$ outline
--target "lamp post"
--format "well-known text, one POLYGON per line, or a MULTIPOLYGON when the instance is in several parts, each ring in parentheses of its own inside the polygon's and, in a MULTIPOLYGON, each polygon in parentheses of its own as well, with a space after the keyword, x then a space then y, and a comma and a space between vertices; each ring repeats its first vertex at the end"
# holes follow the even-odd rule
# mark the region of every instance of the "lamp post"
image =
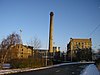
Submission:
POLYGON ((45 64, 47 67, 47 50, 46 53, 46 64, 45 64))
POLYGON ((72 49, 71 51, 71 63, 72 61, 72 49))
POLYGON ((73 60, 73 53, 74 45, 72 41, 72 43, 71 54, 71 63, 73 60))
POLYGON ((21 39, 20 44, 24 44, 22 42, 22 30, 20 28, 20 41, 21 39))

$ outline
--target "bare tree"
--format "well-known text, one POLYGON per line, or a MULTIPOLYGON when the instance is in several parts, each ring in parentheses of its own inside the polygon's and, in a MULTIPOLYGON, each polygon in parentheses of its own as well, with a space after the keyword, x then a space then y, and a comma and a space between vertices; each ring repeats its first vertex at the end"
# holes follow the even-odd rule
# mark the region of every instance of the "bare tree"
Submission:
POLYGON ((35 36, 33 40, 31 39, 28 43, 27 41, 27 45, 33 46, 34 49, 37 49, 41 47, 41 41, 36 37, 35 36))
POLYGON ((11 55, 9 54, 8 54, 12 46, 17 45, 15 44, 20 44, 21 40, 19 35, 15 33, 13 33, 9 35, 8 34, 7 38, 4 38, 1 43, 0 46, 0 50, 1 56, 0 54, 1 60, 1 64, 2 62, 1 66, 5 61, 7 59, 8 55, 11 55))
POLYGON ((41 41, 36 37, 35 36, 33 40, 31 39, 27 44, 27 45, 32 46, 33 46, 34 54, 33 52, 33 57, 35 62, 33 62, 37 64, 39 61, 40 59, 42 63, 42 58, 41 60, 42 55, 40 54, 38 50, 41 46, 41 41))

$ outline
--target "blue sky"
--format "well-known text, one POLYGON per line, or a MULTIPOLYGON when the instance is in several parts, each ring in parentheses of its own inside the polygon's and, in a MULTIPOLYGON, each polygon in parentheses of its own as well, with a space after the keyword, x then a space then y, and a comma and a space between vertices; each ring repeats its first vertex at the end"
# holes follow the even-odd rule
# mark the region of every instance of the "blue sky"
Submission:
POLYGON ((62 50, 66 50, 66 46, 69 41, 71 37, 74 38, 92 38, 93 48, 95 49, 100 48, 100 26, 90 35, 93 30, 100 24, 100 0, 0 0, 0 41, 5 37, 13 32, 19 33, 20 28, 22 31, 22 35, 23 43, 26 44, 29 40, 34 38, 34 36, 36 36, 40 39, 42 44, 42 48, 46 48, 48 44, 49 23, 50 17, 49 15, 52 10, 54 13, 54 39, 55 45, 60 46, 62 50))

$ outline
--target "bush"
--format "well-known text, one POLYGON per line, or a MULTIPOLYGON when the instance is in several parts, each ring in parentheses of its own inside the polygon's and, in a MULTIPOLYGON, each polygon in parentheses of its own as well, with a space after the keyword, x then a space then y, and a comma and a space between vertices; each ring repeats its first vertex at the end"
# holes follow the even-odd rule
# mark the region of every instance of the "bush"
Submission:
POLYGON ((44 66, 44 60, 40 59, 35 59, 37 60, 34 59, 33 61, 33 58, 28 58, 30 59, 14 59, 10 61, 10 63, 13 69, 14 68, 33 68, 40 67, 44 66))
POLYGON ((95 63, 98 69, 100 70, 100 59, 99 57, 96 61, 95 59, 95 63))

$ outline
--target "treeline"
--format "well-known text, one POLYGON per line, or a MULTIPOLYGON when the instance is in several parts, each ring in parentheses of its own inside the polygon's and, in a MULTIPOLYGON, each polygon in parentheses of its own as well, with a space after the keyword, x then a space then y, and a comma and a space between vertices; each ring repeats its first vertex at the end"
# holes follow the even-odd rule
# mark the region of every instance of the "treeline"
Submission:
MULTIPOLYGON (((22 44, 22 40, 19 34, 15 33, 13 33, 9 34, 6 38, 3 38, 0 44, 0 68, 2 69, 3 68, 3 64, 8 63, 10 64, 12 68, 23 68, 32 67, 30 68, 34 67, 38 67, 45 66, 45 62, 44 64, 45 60, 45 59, 38 58, 38 56, 34 58, 35 57, 30 57, 26 59, 10 59, 14 56, 11 56, 10 52, 11 54, 11 50, 12 48, 10 47, 15 46, 17 45, 15 44, 22 44)), ((40 43, 40 39, 39 41, 36 37, 35 39, 30 41, 28 44, 32 46, 35 46, 33 47, 37 49, 41 46, 40 43)))

